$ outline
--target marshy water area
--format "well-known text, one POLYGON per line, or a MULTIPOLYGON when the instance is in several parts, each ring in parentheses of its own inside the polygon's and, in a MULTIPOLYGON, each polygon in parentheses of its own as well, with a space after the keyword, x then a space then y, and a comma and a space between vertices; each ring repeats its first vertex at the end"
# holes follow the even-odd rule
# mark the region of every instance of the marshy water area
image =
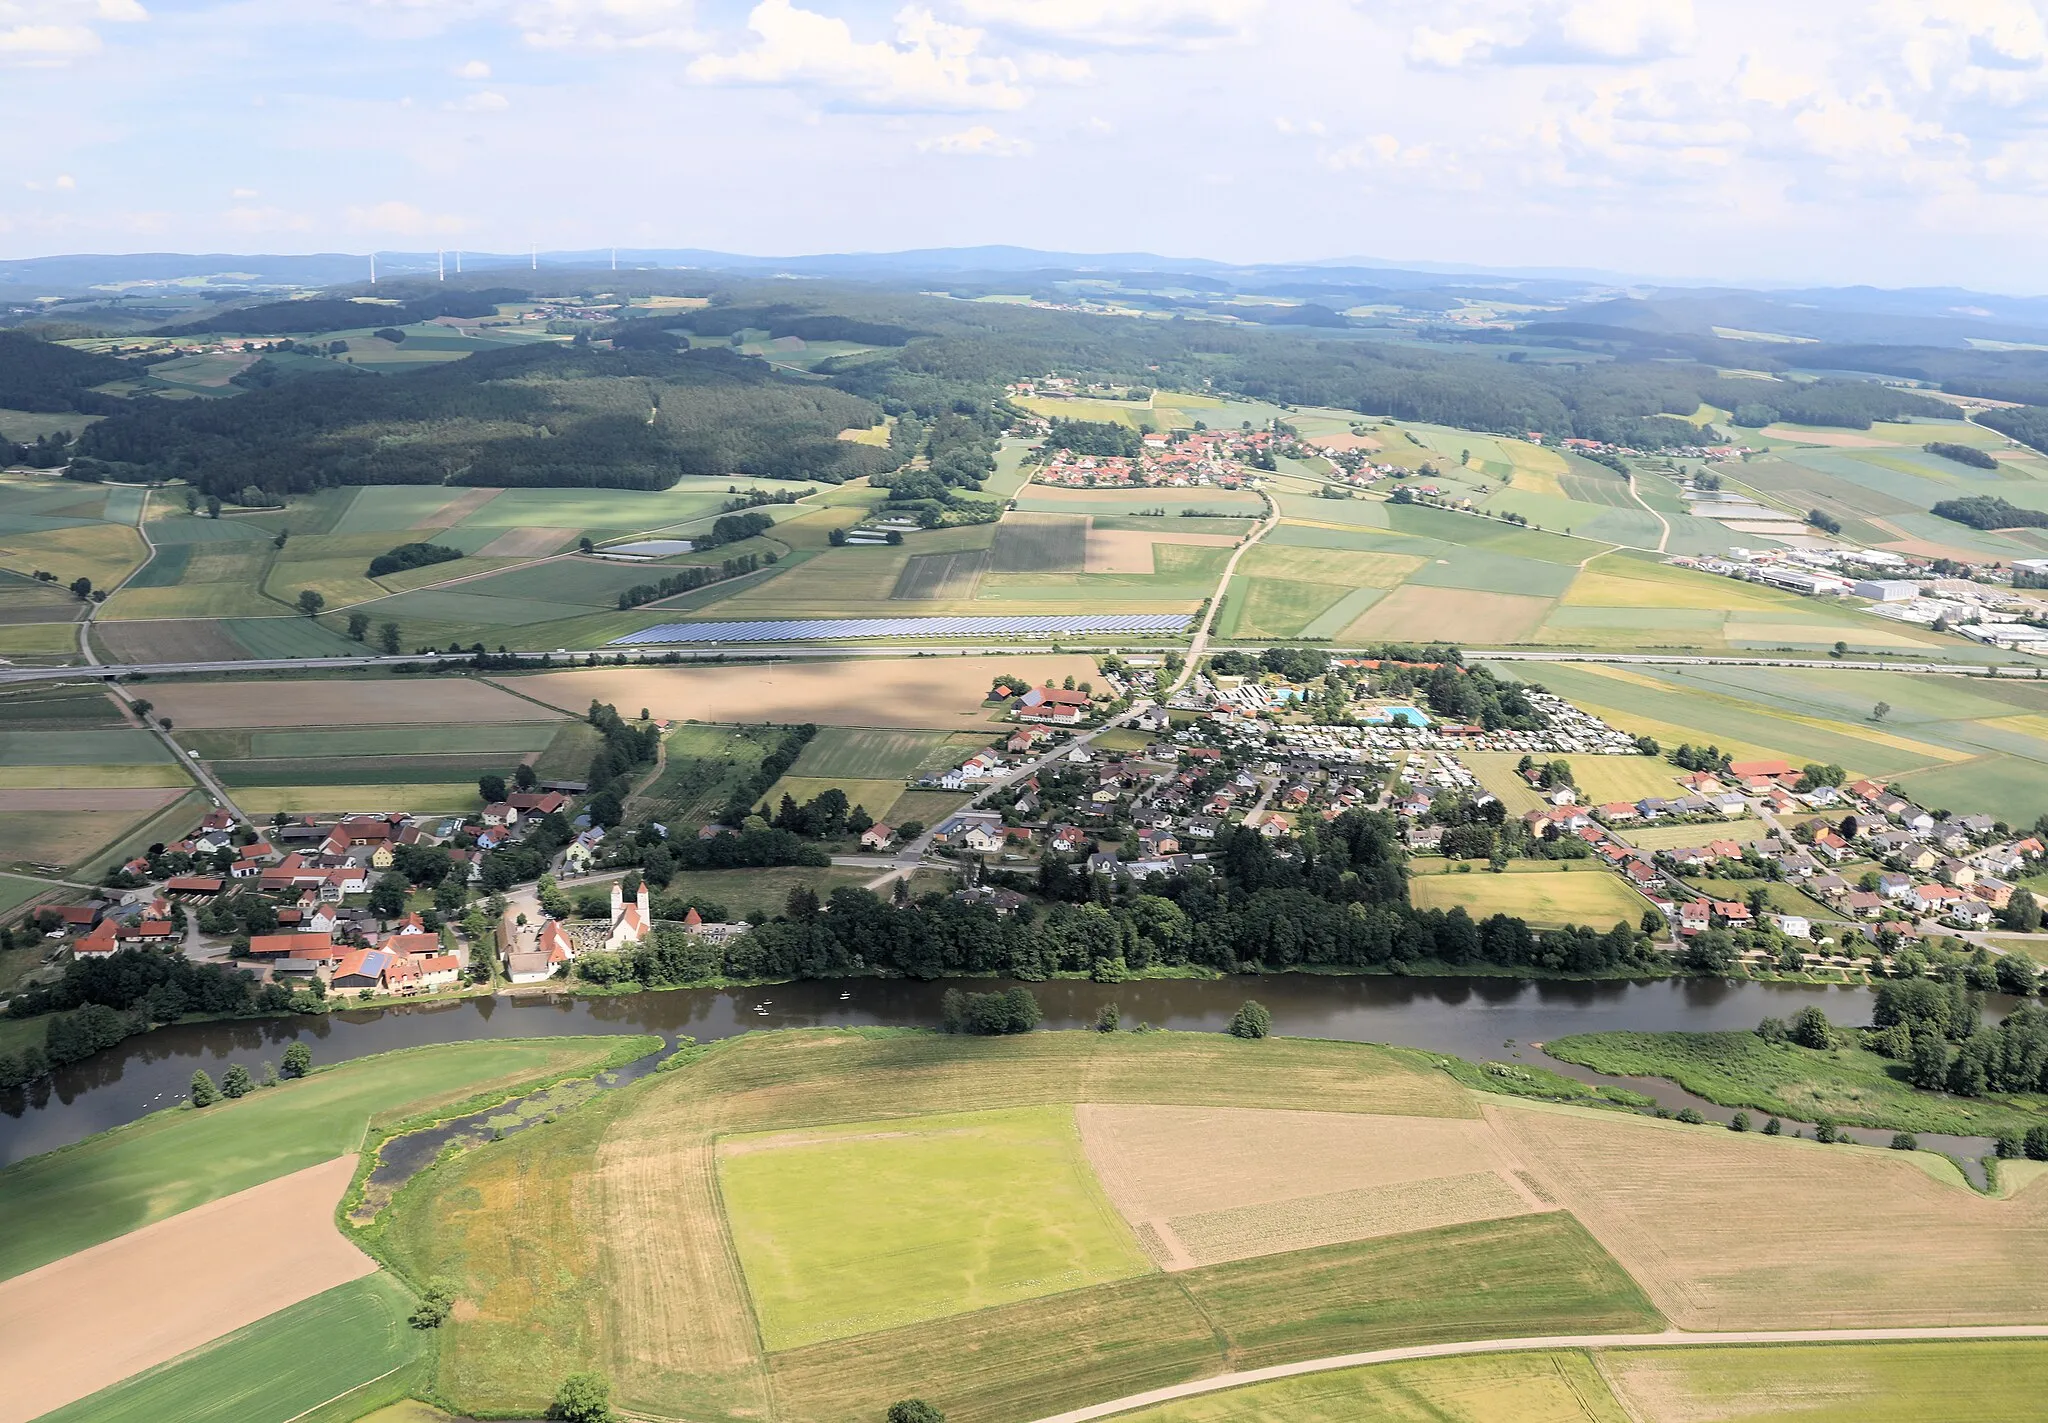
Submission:
MULTIPOLYGON (((255 1068, 302 1040, 322 1065, 430 1043, 509 1037, 646 1033, 711 1041, 749 1031, 817 1026, 938 1026, 944 991, 1008 985, 954 980, 928 982, 863 978, 581 997, 568 994, 512 994, 302 1016, 184 1024, 134 1038, 22 1090, 0 1093, 0 1166, 51 1150, 181 1102, 196 1067, 219 1077, 233 1061, 255 1068)), ((1686 1106, 1722 1122, 1732 1114, 1659 1080, 1613 1079, 1546 1058, 1533 1044, 1587 1031, 1739 1031, 1814 1003, 1839 1024, 1868 1023, 1875 993, 1871 988, 1691 978, 1627 981, 1276 974, 1209 980, 1141 980, 1114 985, 1067 979, 1028 984, 1043 1008, 1045 1028, 1088 1028, 1104 1005, 1119 1004, 1124 1025, 1221 1032, 1241 1002, 1254 997, 1271 1009, 1276 1034, 1414 1046, 1464 1058, 1529 1063, 1589 1081, 1622 1084, 1675 1111, 1686 1106)), ((1923 1146, 1968 1159, 1985 1154, 1988 1141, 1921 1136, 1923 1146)), ((1993 1020, 2010 1011, 2011 1001, 1993 997, 1985 1011, 1993 1020)), ((1851 1132, 1856 1139, 1884 1144, 1890 1133, 1851 1132)))

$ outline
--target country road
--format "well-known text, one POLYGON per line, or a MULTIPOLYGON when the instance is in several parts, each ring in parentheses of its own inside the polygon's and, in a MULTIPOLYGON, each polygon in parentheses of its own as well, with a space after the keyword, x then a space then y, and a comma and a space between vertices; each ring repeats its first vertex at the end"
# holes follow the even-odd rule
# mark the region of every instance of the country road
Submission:
POLYGON ((1328 1357, 1225 1374, 1162 1388, 1038 1419, 1036 1423, 1086 1423, 1154 1405, 1272 1381, 1362 1366, 1464 1356, 1570 1349, 1701 1347, 1740 1345, 1826 1344, 2001 1339, 2048 1339, 2048 1325, 1999 1326, 1700 1333, 1669 1331, 1658 1333, 1524 1337, 1412 1346, 1328 1357))

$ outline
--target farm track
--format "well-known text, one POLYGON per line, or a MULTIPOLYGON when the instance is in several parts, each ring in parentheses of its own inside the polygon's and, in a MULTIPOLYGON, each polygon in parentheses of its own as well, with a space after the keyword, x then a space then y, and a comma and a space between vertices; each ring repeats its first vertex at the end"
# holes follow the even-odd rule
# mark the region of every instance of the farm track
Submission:
POLYGON ((1327 1357, 1221 1375, 1157 1389, 1039 1419, 1035 1423, 1085 1423, 1160 1404, 1289 1378, 1374 1365, 1479 1355, 1566 1350, 1634 1349, 1789 1344, 1834 1344, 2019 1339, 2048 1339, 2048 1325, 1731 1332, 1577 1335, 1497 1339, 1414 1346, 1327 1357))

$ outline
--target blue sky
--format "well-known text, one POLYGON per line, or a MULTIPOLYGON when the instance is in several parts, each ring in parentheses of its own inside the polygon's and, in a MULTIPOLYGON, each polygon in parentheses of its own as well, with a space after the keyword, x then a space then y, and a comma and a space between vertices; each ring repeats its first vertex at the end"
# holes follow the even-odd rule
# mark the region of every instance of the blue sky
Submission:
POLYGON ((0 256, 76 251, 688 246, 774 254, 1006 242, 1069 250, 1146 250, 1248 261, 1369 256, 1504 265, 1597 267, 1671 277, 2044 289, 2034 258, 2048 224, 2048 0, 1020 0, 42 0, 0 0, 0 256))

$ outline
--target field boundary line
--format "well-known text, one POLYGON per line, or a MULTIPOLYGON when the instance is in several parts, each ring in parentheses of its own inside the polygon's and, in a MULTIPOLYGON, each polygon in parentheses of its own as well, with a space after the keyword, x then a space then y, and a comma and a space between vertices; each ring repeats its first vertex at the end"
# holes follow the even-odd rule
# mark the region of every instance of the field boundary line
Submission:
POLYGON ((1671 1330, 1655 1333, 1544 1336, 1481 1340, 1399 1347, 1316 1359, 1216 1375, 1052 1415, 1036 1423, 1086 1423, 1162 1403, 1312 1374, 1382 1364, 1476 1355, 1547 1351, 1849 1343, 1916 1342, 1994 1339, 2048 1339, 2048 1325, 1987 1325, 1916 1328, 1909 1327, 1838 1330, 1746 1331, 1704 1333, 1671 1330))
POLYGON ((369 1380, 364 1381, 326 1400, 320 1402, 283 1421, 283 1423, 294 1423, 323 1408, 405 1369, 412 1366, 418 1359, 413 1359, 369 1380))

